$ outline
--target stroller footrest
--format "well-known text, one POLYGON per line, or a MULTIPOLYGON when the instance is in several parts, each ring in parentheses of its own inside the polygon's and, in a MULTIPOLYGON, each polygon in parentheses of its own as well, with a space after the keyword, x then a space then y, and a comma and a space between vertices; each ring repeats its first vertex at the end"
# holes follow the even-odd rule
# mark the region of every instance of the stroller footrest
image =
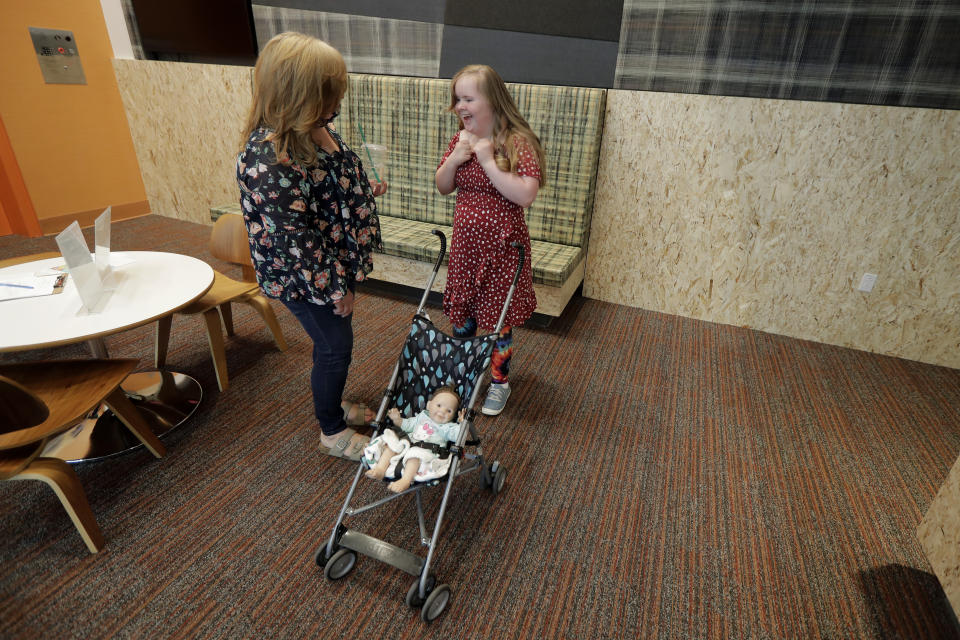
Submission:
POLYGON ((419 576, 425 562, 423 558, 406 550, 374 537, 352 530, 347 530, 338 541, 340 546, 373 558, 397 568, 411 575, 419 576))

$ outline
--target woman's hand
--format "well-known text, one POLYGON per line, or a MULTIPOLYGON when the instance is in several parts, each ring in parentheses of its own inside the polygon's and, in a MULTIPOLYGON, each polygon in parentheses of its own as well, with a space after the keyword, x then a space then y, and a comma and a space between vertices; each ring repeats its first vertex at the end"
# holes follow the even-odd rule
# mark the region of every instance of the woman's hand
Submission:
POLYGON ((369 182, 374 198, 384 194, 387 190, 388 184, 386 181, 379 181, 374 179, 370 179, 369 182))
POLYGON ((334 315, 345 317, 351 316, 354 305, 354 296, 353 292, 348 290, 344 296, 334 302, 334 315))

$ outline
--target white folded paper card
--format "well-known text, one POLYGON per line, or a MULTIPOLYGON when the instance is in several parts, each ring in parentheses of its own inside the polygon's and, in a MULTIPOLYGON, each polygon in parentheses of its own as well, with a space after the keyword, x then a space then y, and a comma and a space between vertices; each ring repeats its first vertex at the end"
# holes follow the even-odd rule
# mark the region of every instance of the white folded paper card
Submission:
POLYGON ((110 245, 111 223, 111 207, 107 207, 95 221, 95 260, 100 276, 106 283, 110 270, 110 245))
POLYGON ((104 286, 78 223, 74 221, 66 229, 56 236, 56 241, 75 284, 84 307, 89 311, 93 312, 104 293, 104 286))
POLYGON ((45 276, 27 275, 20 275, 12 277, 5 277, 0 280, 0 301, 12 300, 17 299, 50 295, 62 291, 67 274, 45 276))

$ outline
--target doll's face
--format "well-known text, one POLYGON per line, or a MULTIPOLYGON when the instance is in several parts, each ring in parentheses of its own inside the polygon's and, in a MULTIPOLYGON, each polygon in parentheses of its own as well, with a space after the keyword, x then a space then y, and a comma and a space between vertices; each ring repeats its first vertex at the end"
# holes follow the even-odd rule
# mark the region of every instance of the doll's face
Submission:
POLYGON ((433 421, 439 424, 452 422, 458 406, 458 400, 453 394, 445 392, 436 394, 427 404, 427 410, 428 414, 433 421))

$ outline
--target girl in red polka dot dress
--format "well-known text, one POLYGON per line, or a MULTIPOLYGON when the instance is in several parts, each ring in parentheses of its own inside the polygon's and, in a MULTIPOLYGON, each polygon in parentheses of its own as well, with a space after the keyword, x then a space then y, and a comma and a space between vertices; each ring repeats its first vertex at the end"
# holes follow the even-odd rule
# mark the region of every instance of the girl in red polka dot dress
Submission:
POLYGON ((530 263, 530 237, 524 218, 524 209, 532 205, 543 182, 544 155, 540 142, 518 110, 502 79, 487 65, 472 65, 460 70, 451 80, 451 103, 449 109, 460 119, 460 130, 451 141, 436 172, 436 184, 440 193, 446 195, 456 190, 456 204, 443 309, 454 325, 454 335, 463 337, 475 335, 478 327, 491 332, 495 328, 517 265, 519 251, 510 245, 516 241, 524 246, 526 259, 492 359, 492 382, 481 412, 496 416, 503 410, 510 393, 508 377, 512 348, 512 327, 522 325, 532 314, 536 306, 530 263))

